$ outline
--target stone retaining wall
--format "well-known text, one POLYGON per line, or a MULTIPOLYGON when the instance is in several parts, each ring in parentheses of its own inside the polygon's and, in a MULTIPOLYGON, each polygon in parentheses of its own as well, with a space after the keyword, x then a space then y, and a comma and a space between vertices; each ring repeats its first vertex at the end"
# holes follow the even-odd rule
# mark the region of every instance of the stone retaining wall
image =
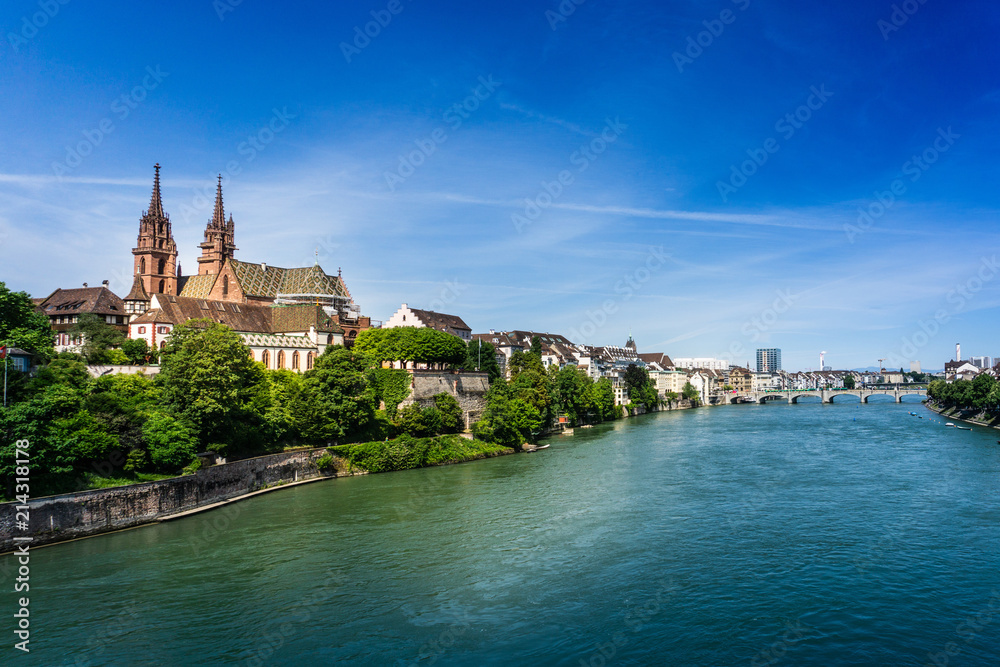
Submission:
POLYGON ((413 381, 410 395, 399 405, 400 409, 416 402, 423 407, 433 405, 433 396, 440 393, 446 393, 456 398, 464 413, 467 428, 480 419, 486 407, 486 395, 490 387, 487 373, 413 370, 413 381))
MULTIPOLYGON (((146 524, 161 518, 257 491, 270 486, 325 476, 315 465, 315 461, 326 453, 325 448, 270 455, 204 468, 193 475, 140 484, 39 498, 30 501, 30 534, 34 537, 31 546, 62 541, 146 524)), ((0 554, 14 549, 13 537, 26 535, 21 529, 15 532, 16 502, 0 503, 0 554)))

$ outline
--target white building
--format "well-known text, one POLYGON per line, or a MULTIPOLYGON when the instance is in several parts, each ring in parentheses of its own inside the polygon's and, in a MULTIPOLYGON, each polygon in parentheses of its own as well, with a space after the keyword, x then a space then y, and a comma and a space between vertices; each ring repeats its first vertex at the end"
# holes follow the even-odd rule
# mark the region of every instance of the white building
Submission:
POLYGON ((457 336, 467 342, 472 340, 472 331, 460 317, 446 314, 411 308, 404 302, 400 308, 382 325, 385 329, 406 327, 423 328, 430 328, 457 336))
POLYGON ((722 371, 728 370, 730 363, 726 360, 711 358, 675 358, 673 361, 676 368, 691 369, 701 368, 722 371))

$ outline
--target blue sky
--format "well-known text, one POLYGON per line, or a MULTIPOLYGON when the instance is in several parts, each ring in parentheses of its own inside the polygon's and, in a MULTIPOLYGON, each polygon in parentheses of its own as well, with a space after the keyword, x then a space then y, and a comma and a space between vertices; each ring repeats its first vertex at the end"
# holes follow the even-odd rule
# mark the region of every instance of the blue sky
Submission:
POLYGON ((473 3, 414 0, 287 4, 257 0, 97 3, 5 2, 0 25, 0 281, 35 294, 108 278, 119 293, 127 292, 138 219, 148 203, 153 163, 161 162, 164 197, 186 272, 193 271, 217 173, 225 174, 225 204, 236 220, 239 258, 289 267, 319 261, 329 273, 339 268, 366 315, 385 320, 402 303, 459 314, 477 331, 514 328, 558 332, 592 344, 622 344, 631 330, 641 350, 752 361, 755 347, 781 347, 786 369, 816 368, 820 350, 835 367, 867 367, 882 358, 940 369, 962 341, 964 355, 999 355, 1000 269, 992 266, 998 245, 998 83, 1000 11, 992 2, 951 1, 872 2, 805 3, 788 1, 643 2, 607 0, 473 3))

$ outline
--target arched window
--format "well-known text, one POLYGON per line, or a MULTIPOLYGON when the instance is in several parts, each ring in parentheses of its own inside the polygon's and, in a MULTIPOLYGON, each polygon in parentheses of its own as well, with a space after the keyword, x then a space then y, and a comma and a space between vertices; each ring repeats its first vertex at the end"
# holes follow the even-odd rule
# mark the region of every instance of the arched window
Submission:
POLYGON ((314 353, 310 351, 307 355, 306 363, 307 365, 306 369, 310 371, 313 367, 314 357, 314 353))
POLYGON ((285 369, 285 354, 284 350, 280 350, 277 355, 277 369, 285 369))
POLYGON ((159 288, 158 293, 164 293, 165 284, 165 280, 160 280, 159 283, 159 288))
POLYGON ((298 351, 294 351, 292 355, 292 363, 291 368, 294 370, 299 370, 300 366, 300 356, 298 351))
POLYGON ((158 263, 158 274, 162 275, 164 274, 165 266, 165 260, 161 259, 160 259, 158 263))
POLYGON ((139 273, 141 274, 145 274, 146 272, 146 261, 145 257, 141 257, 143 258, 140 258, 139 273))
POLYGON ((263 350, 261 357, 261 361, 266 368, 270 368, 270 355, 268 350, 263 350))
POLYGON ((222 288, 222 292, 223 296, 228 296, 229 292, 229 275, 223 276, 222 288))
POLYGON ((166 341, 161 341, 160 345, 160 349, 162 350, 165 349, 166 345, 166 341))

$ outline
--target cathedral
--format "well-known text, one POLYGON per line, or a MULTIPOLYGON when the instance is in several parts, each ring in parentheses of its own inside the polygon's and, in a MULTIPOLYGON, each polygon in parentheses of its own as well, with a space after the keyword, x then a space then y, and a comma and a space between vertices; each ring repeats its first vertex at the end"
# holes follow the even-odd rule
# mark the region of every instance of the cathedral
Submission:
POLYGON ((236 259, 235 224, 232 214, 226 217, 220 175, 212 218, 207 222, 196 275, 182 276, 170 219, 164 209, 160 188, 160 167, 157 163, 149 209, 141 217, 137 244, 134 249, 134 283, 124 302, 125 313, 129 316, 129 336, 144 339, 155 349, 164 347, 166 336, 173 327, 190 319, 208 318, 227 325, 240 333, 260 361, 270 368, 308 369, 316 352, 321 353, 326 344, 351 344, 359 332, 371 326, 370 318, 362 316, 339 272, 336 276, 328 275, 317 263, 311 267, 285 269, 262 263, 251 263, 236 259))

